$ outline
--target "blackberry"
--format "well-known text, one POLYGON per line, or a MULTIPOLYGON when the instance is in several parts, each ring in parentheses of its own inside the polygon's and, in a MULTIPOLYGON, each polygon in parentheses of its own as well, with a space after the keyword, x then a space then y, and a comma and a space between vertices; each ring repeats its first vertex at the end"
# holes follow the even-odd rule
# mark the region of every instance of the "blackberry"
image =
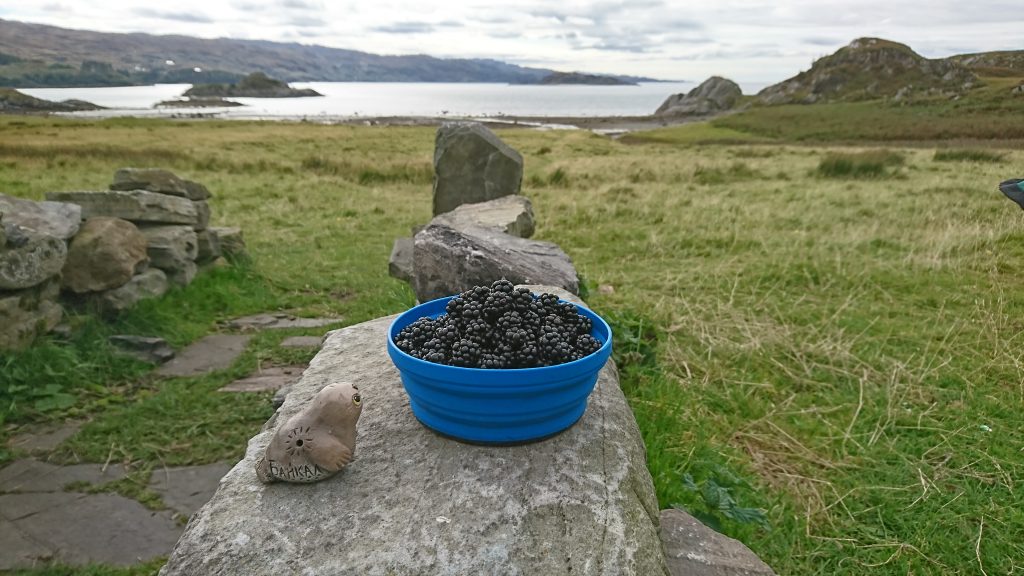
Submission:
POLYGON ((480 348, 475 342, 466 339, 462 339, 452 346, 450 357, 453 365, 465 367, 477 367, 480 357, 480 348))
POLYGON ((447 303, 446 313, 435 319, 420 318, 400 331, 394 340, 395 346, 411 356, 439 364, 492 369, 549 366, 577 360, 595 352, 601 347, 601 342, 592 336, 593 322, 581 314, 575 305, 559 301, 557 296, 547 293, 536 296, 527 288, 515 288, 510 281, 503 279, 488 286, 477 286, 460 294, 447 303))

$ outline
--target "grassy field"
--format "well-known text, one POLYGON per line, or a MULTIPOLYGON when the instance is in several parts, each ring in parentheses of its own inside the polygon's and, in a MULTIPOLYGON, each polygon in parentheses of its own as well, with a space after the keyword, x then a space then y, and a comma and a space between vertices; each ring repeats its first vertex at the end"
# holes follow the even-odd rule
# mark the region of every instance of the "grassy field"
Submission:
MULTIPOLYGON (((526 157, 524 192, 534 202, 539 238, 559 243, 572 257, 590 292, 589 304, 614 322, 624 387, 643 433, 660 503, 707 512, 705 499, 683 480, 726 486, 739 506, 765 509, 767 526, 721 518, 723 530, 748 544, 781 574, 1010 574, 1024 566, 1024 436, 1019 415, 1024 404, 1024 217, 995 187, 1000 180, 1021 175, 1024 153, 995 144, 936 155, 948 143, 884 146, 841 147, 763 128, 769 122, 757 114, 664 130, 617 141, 583 132, 502 131, 500 135, 526 157)), ((165 167, 210 186, 215 223, 243 227, 254 263, 210 273, 189 287, 129 314, 112 327, 77 316, 78 336, 69 344, 53 342, 0 362, 0 402, 9 427, 71 416, 90 420, 60 454, 68 459, 123 460, 139 468, 241 457, 245 441, 270 413, 268 397, 218 396, 215 388, 263 363, 287 360, 274 346, 283 335, 262 334, 233 368, 201 379, 154 382, 139 363, 113 362, 102 336, 129 329, 166 337, 179 346, 215 329, 217 319, 273 308, 343 315, 346 325, 403 309, 414 302, 410 288, 386 275, 391 241, 429 217, 433 129, 213 122, 103 121, 1 118, 0 123, 0 191, 35 199, 48 190, 103 188, 117 168, 128 165, 165 167), (55 387, 40 397, 26 387, 45 383, 55 387)), ((864 140, 833 129, 824 140, 864 140)))

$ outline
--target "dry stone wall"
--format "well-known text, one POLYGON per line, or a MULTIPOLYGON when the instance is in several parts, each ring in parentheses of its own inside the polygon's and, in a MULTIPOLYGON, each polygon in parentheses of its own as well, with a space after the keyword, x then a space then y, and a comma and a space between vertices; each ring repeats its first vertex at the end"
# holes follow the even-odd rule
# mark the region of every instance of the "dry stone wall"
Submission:
POLYGON ((62 320, 63 305, 88 305, 107 315, 117 314, 137 304, 142 299, 162 296, 170 285, 188 286, 202 265, 212 263, 223 256, 235 259, 247 257, 241 229, 209 227, 211 192, 200 183, 184 179, 167 170, 151 168, 123 168, 117 171, 108 191, 48 192, 47 201, 37 202, 0 194, 0 351, 25 348, 38 336, 51 330, 62 320))

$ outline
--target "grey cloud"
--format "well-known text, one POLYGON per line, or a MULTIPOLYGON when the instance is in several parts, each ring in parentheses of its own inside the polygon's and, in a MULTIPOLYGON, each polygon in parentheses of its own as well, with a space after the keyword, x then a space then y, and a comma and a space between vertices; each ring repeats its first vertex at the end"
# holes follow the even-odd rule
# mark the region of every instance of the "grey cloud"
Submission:
POLYGON ((288 25, 303 28, 318 28, 327 26, 328 23, 323 19, 315 16, 300 15, 296 15, 288 18, 285 22, 288 25))
POLYGON ((415 34, 428 33, 435 30, 435 26, 431 23, 410 21, 408 22, 397 22, 392 24, 373 27, 371 30, 378 32, 398 34, 415 34))
POLYGON ((205 14, 195 12, 179 12, 155 10, 150 8, 140 7, 133 10, 136 15, 154 19, 175 21, 191 23, 210 23, 214 20, 205 14))
POLYGON ((40 5, 40 10, 47 12, 57 12, 64 13, 73 12, 73 8, 71 6, 55 2, 51 2, 40 5))
POLYGON ((303 10, 323 10, 324 6, 322 2, 315 0, 280 0, 278 5, 284 8, 303 10))
POLYGON ((829 37, 812 36, 800 39, 802 43, 817 46, 826 46, 824 47, 840 46, 846 44, 849 40, 838 39, 829 37))

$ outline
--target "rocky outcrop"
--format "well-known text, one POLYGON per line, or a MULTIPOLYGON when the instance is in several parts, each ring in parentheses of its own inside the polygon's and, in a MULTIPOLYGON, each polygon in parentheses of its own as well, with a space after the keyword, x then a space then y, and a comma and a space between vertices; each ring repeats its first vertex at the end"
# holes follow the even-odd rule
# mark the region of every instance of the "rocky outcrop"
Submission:
POLYGON ((139 190, 129 191, 89 191, 53 192, 45 194, 49 200, 74 203, 82 207, 82 217, 87 219, 99 216, 114 217, 137 223, 187 224, 193 227, 197 222, 197 213, 192 201, 185 198, 139 190))
POLYGON ((7 113, 37 113, 82 111, 103 109, 103 107, 87 102, 79 100, 66 100, 62 102, 58 102, 41 99, 30 96, 10 88, 0 88, 0 112, 7 113))
POLYGON ((738 541, 712 530, 690 515, 680 510, 670 509, 661 511, 660 515, 662 539, 664 543, 670 574, 674 576, 775 576, 774 571, 762 561, 748 548, 738 541))
POLYGON ((0 194, 0 212, 5 223, 19 226, 31 235, 40 236, 51 236, 64 240, 68 240, 77 233, 82 219, 81 208, 74 204, 59 202, 37 202, 0 194))
POLYGON ((675 94, 669 97, 654 113, 658 116, 707 116, 730 110, 738 104, 742 96, 742 91, 736 83, 723 77, 712 76, 686 94, 675 94))
POLYGON ((50 331, 59 323, 63 315, 63 311, 57 300, 60 289, 56 279, 51 279, 30 288, 16 291, 0 291, 0 351, 21 349, 29 345, 40 335, 50 331))
POLYGON ((193 200, 204 200, 206 196, 200 197, 190 197, 189 190, 186 186, 184 181, 168 170, 152 168, 121 168, 115 172, 113 182, 109 185, 110 190, 121 191, 142 190, 186 198, 193 200))
POLYGON ((183 96, 191 98, 222 97, 277 98, 322 96, 323 95, 310 88, 300 89, 291 88, 287 83, 273 79, 260 72, 255 72, 245 77, 235 84, 198 84, 184 92, 183 96))
POLYGON ((859 38, 831 55, 818 59, 809 69, 792 78, 766 88, 758 93, 758 99, 765 104, 809 103, 833 101, 852 101, 894 97, 901 93, 901 100, 917 94, 932 95, 954 95, 963 93, 975 85, 978 79, 969 69, 954 60, 944 59, 930 60, 921 56, 905 45, 877 38, 859 38))
POLYGON ((563 288, 574 294, 578 292, 578 278, 570 258, 555 244, 519 238, 490 229, 472 226, 457 230, 443 225, 432 224, 414 236, 414 258, 415 266, 413 288, 418 299, 423 302, 458 293, 478 285, 487 285, 499 278, 506 278, 516 283, 549 285, 563 288))
POLYGON ((494 229, 510 235, 522 238, 529 238, 534 233, 535 227, 532 205, 528 198, 518 195, 510 195, 486 202, 463 204, 452 211, 437 215, 430 224, 438 224, 457 229, 474 226, 494 229))
POLYGON ((460 574, 627 575, 666 576, 668 572, 658 532, 658 506, 638 427, 619 387, 616 370, 611 361, 602 371, 584 415, 571 429, 545 441, 513 447, 474 446, 441 437, 423 427, 412 414, 398 374, 382 345, 392 316, 334 331, 263 431, 250 440, 245 456, 223 479, 214 497, 194 515, 162 570, 161 576, 204 574, 354 574, 367 575, 460 574), (355 459, 336 477, 309 485, 262 484, 257 478, 254 466, 277 428, 304 407, 322 387, 336 382, 356 383, 364 400, 355 459))
POLYGON ((33 287, 60 273, 66 261, 68 253, 66 245, 63 240, 52 236, 37 236, 31 235, 13 245, 0 246, 0 290, 19 290, 33 287))
POLYGON ((523 160, 521 155, 498 138, 495 134, 479 123, 446 123, 439 128, 436 135, 434 161, 433 214, 437 215, 453 210, 461 204, 482 202, 519 192, 522 178, 523 160))
POLYGON ((107 290, 123 286, 137 273, 144 269, 147 263, 147 240, 134 224, 118 218, 97 217, 86 220, 80 231, 71 241, 67 261, 63 269, 62 285, 65 289, 78 294, 107 290))

